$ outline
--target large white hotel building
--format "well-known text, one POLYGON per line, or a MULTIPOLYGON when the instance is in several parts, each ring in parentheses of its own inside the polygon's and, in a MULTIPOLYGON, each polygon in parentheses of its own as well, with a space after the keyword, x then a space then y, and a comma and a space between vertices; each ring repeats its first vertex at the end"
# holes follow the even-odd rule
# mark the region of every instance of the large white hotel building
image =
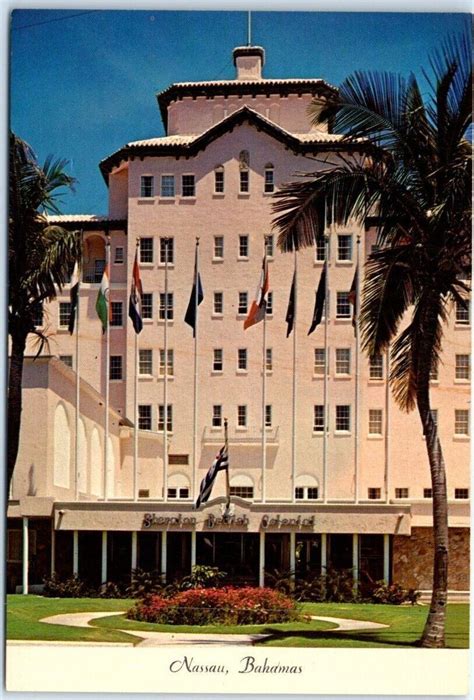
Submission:
MULTIPOLYGON (((295 258, 278 250, 272 224, 272 194, 280 184, 297 179, 297 173, 314 170, 349 148, 326 127, 312 128, 306 111, 315 95, 322 99, 335 89, 321 79, 263 79, 264 49, 250 46, 234 49, 235 80, 173 84, 157 97, 167 136, 128 143, 99 164, 110 194, 108 216, 61 216, 60 224, 84 232, 84 273, 80 296, 79 368, 75 337, 68 334, 69 294, 67 287, 38 320, 50 335, 50 355, 26 363, 21 447, 8 505, 8 588, 30 590, 54 570, 63 577, 74 573, 95 583, 125 579, 135 567, 159 571, 169 580, 188 572, 194 563, 212 564, 228 572, 229 580, 264 584, 267 572, 291 570, 299 577, 321 571, 322 567, 352 568, 361 582, 383 578, 422 590, 430 589, 432 565, 432 505, 428 459, 418 415, 401 413, 388 392, 386 357, 357 359, 349 294, 358 255, 362 264, 376 239, 376 221, 329 230, 329 310, 327 320, 307 335, 324 260, 323 246, 298 252, 296 331, 287 338, 285 321, 295 258), (107 235, 111 245, 110 407, 107 470, 104 466, 106 343, 94 307, 104 266, 107 235), (228 418, 232 517, 224 522, 225 476, 219 473, 209 503, 193 511, 200 484, 224 440, 224 418, 228 418), (265 360, 263 364, 263 322, 244 330, 243 326, 260 274, 265 237, 270 281, 270 303, 265 324, 265 360), (135 384, 135 334, 128 316, 128 300, 137 238, 143 291, 143 330, 138 337, 138 378, 135 384), (191 327, 183 322, 193 282, 196 237, 204 299, 199 307, 196 351, 191 327), (134 458, 135 385, 138 406, 138 456, 134 458), (76 369, 80 375, 80 416, 76 423, 76 369), (329 376, 324 378, 326 329, 329 376)), ((454 307, 445 330, 442 361, 432 383, 432 396, 447 467, 450 538, 450 592, 465 596, 469 585, 469 461, 470 313, 454 307)))

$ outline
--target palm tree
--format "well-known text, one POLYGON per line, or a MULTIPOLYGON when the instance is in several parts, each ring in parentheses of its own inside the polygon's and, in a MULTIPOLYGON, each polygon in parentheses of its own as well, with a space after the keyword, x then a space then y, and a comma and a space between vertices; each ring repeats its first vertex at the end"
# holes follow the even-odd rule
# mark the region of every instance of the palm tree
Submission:
POLYGON ((344 81, 337 96, 324 105, 315 102, 312 108, 313 123, 328 121, 347 144, 347 150, 321 171, 306 174, 302 180, 284 186, 276 195, 274 224, 280 229, 278 243, 283 252, 314 244, 315 238, 322 235, 325 209, 337 224, 345 225, 352 218, 362 223, 372 214, 377 213, 378 250, 369 255, 366 263, 360 317, 362 345, 369 357, 391 347, 390 385, 398 406, 405 411, 418 410, 425 437, 432 482, 433 502, 434 566, 431 606, 420 643, 426 647, 443 647, 447 595, 448 545, 447 498, 444 458, 430 403, 430 372, 437 367, 441 350, 443 327, 453 301, 466 306, 471 263, 471 148, 465 136, 472 123, 471 104, 471 64, 468 37, 448 39, 430 61, 430 74, 424 74, 429 86, 428 98, 424 99, 419 83, 413 75, 406 79, 390 73, 357 72, 344 81))
POLYGON ((64 172, 65 161, 47 159, 43 167, 39 166, 29 145, 11 132, 9 146, 9 225, 8 258, 9 289, 8 302, 8 331, 10 338, 10 359, 8 383, 8 424, 7 477, 10 484, 18 453, 22 405, 22 379, 24 356, 28 334, 37 335, 39 342, 38 355, 48 339, 35 325, 35 318, 44 301, 54 299, 69 277, 72 264, 80 255, 80 239, 76 232, 69 232, 58 226, 49 225, 45 212, 58 213, 57 202, 58 190, 72 187, 75 180, 64 172))

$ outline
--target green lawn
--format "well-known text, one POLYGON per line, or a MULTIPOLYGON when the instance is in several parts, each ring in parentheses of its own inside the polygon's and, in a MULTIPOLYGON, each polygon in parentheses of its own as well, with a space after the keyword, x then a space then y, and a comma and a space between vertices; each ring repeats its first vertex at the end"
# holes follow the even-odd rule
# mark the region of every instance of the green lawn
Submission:
MULTIPOLYGON (((129 600, 93 599, 56 599, 33 596, 9 595, 7 602, 7 638, 14 639, 125 642, 138 643, 138 639, 118 630, 151 630, 161 632, 222 633, 261 633, 271 635, 269 639, 259 643, 266 646, 329 647, 406 647, 413 646, 421 634, 428 611, 428 606, 402 606, 359 604, 305 604, 301 607, 306 614, 367 620, 390 625, 387 629, 362 632, 329 632, 333 625, 318 621, 245 626, 205 626, 199 627, 158 625, 127 620, 120 614, 91 622, 92 629, 50 625, 39 622, 42 617, 71 612, 120 612, 128 609, 135 601, 129 600)), ((465 604, 450 604, 447 610, 447 646, 451 648, 468 648, 469 606, 465 604)))

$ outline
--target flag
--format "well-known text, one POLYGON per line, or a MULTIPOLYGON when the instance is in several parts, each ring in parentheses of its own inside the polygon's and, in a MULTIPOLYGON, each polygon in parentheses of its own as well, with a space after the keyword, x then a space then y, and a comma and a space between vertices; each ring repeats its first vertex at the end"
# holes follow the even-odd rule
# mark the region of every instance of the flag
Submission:
POLYGON ((308 334, 309 336, 314 331, 321 321, 323 313, 325 301, 326 293, 327 262, 325 262, 321 275, 318 287, 316 292, 315 303, 312 322, 308 334))
POLYGON ((76 260, 73 270, 70 282, 70 306, 71 306, 68 324, 68 329, 70 334, 72 335, 74 331, 75 325, 79 294, 79 288, 80 274, 78 262, 76 260))
POLYGON ((141 301, 143 292, 138 261, 138 251, 136 251, 132 274, 131 287, 129 301, 129 316, 132 322, 136 334, 139 334, 143 328, 143 323, 141 315, 141 301))
POLYGON ((220 450, 206 475, 202 480, 200 486, 200 491, 195 505, 195 509, 199 508, 201 504, 207 502, 210 496, 214 482, 219 471, 228 470, 229 463, 228 456, 228 449, 227 444, 225 444, 220 450))
POLYGON ((262 269, 258 287, 257 288, 255 300, 253 301, 247 317, 244 322, 244 330, 255 324, 263 320, 266 312, 266 294, 268 293, 269 287, 268 265, 267 264, 266 255, 263 256, 262 269))
POLYGON ((295 292, 296 274, 295 270, 293 277, 290 293, 289 301, 285 320, 287 324, 287 330, 286 337, 288 337, 293 330, 295 311, 295 292))
POLYGON ((109 311, 109 294, 110 290, 109 277, 109 265, 107 264, 104 270, 96 302, 96 312, 102 323, 102 331, 104 334, 107 328, 109 311))
POLYGON ((349 293, 348 297, 349 303, 353 306, 352 321, 353 328, 355 332, 356 326, 356 320, 358 299, 357 298, 358 294, 359 278, 358 266, 357 265, 351 287, 349 293))
POLYGON ((196 247, 193 285, 189 302, 184 320, 189 325, 193 328, 193 337, 195 337, 196 327, 196 314, 197 306, 199 306, 203 300, 204 296, 201 281, 200 275, 197 270, 197 247, 196 247), (196 301, 196 276, 197 278, 197 304, 196 301))

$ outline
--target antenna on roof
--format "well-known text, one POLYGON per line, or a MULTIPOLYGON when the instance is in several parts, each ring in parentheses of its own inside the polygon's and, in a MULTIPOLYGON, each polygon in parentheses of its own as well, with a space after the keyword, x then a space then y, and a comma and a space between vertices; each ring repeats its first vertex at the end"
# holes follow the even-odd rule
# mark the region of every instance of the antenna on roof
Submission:
POLYGON ((250 46, 251 46, 251 11, 248 11, 248 38, 247 45, 250 46))

